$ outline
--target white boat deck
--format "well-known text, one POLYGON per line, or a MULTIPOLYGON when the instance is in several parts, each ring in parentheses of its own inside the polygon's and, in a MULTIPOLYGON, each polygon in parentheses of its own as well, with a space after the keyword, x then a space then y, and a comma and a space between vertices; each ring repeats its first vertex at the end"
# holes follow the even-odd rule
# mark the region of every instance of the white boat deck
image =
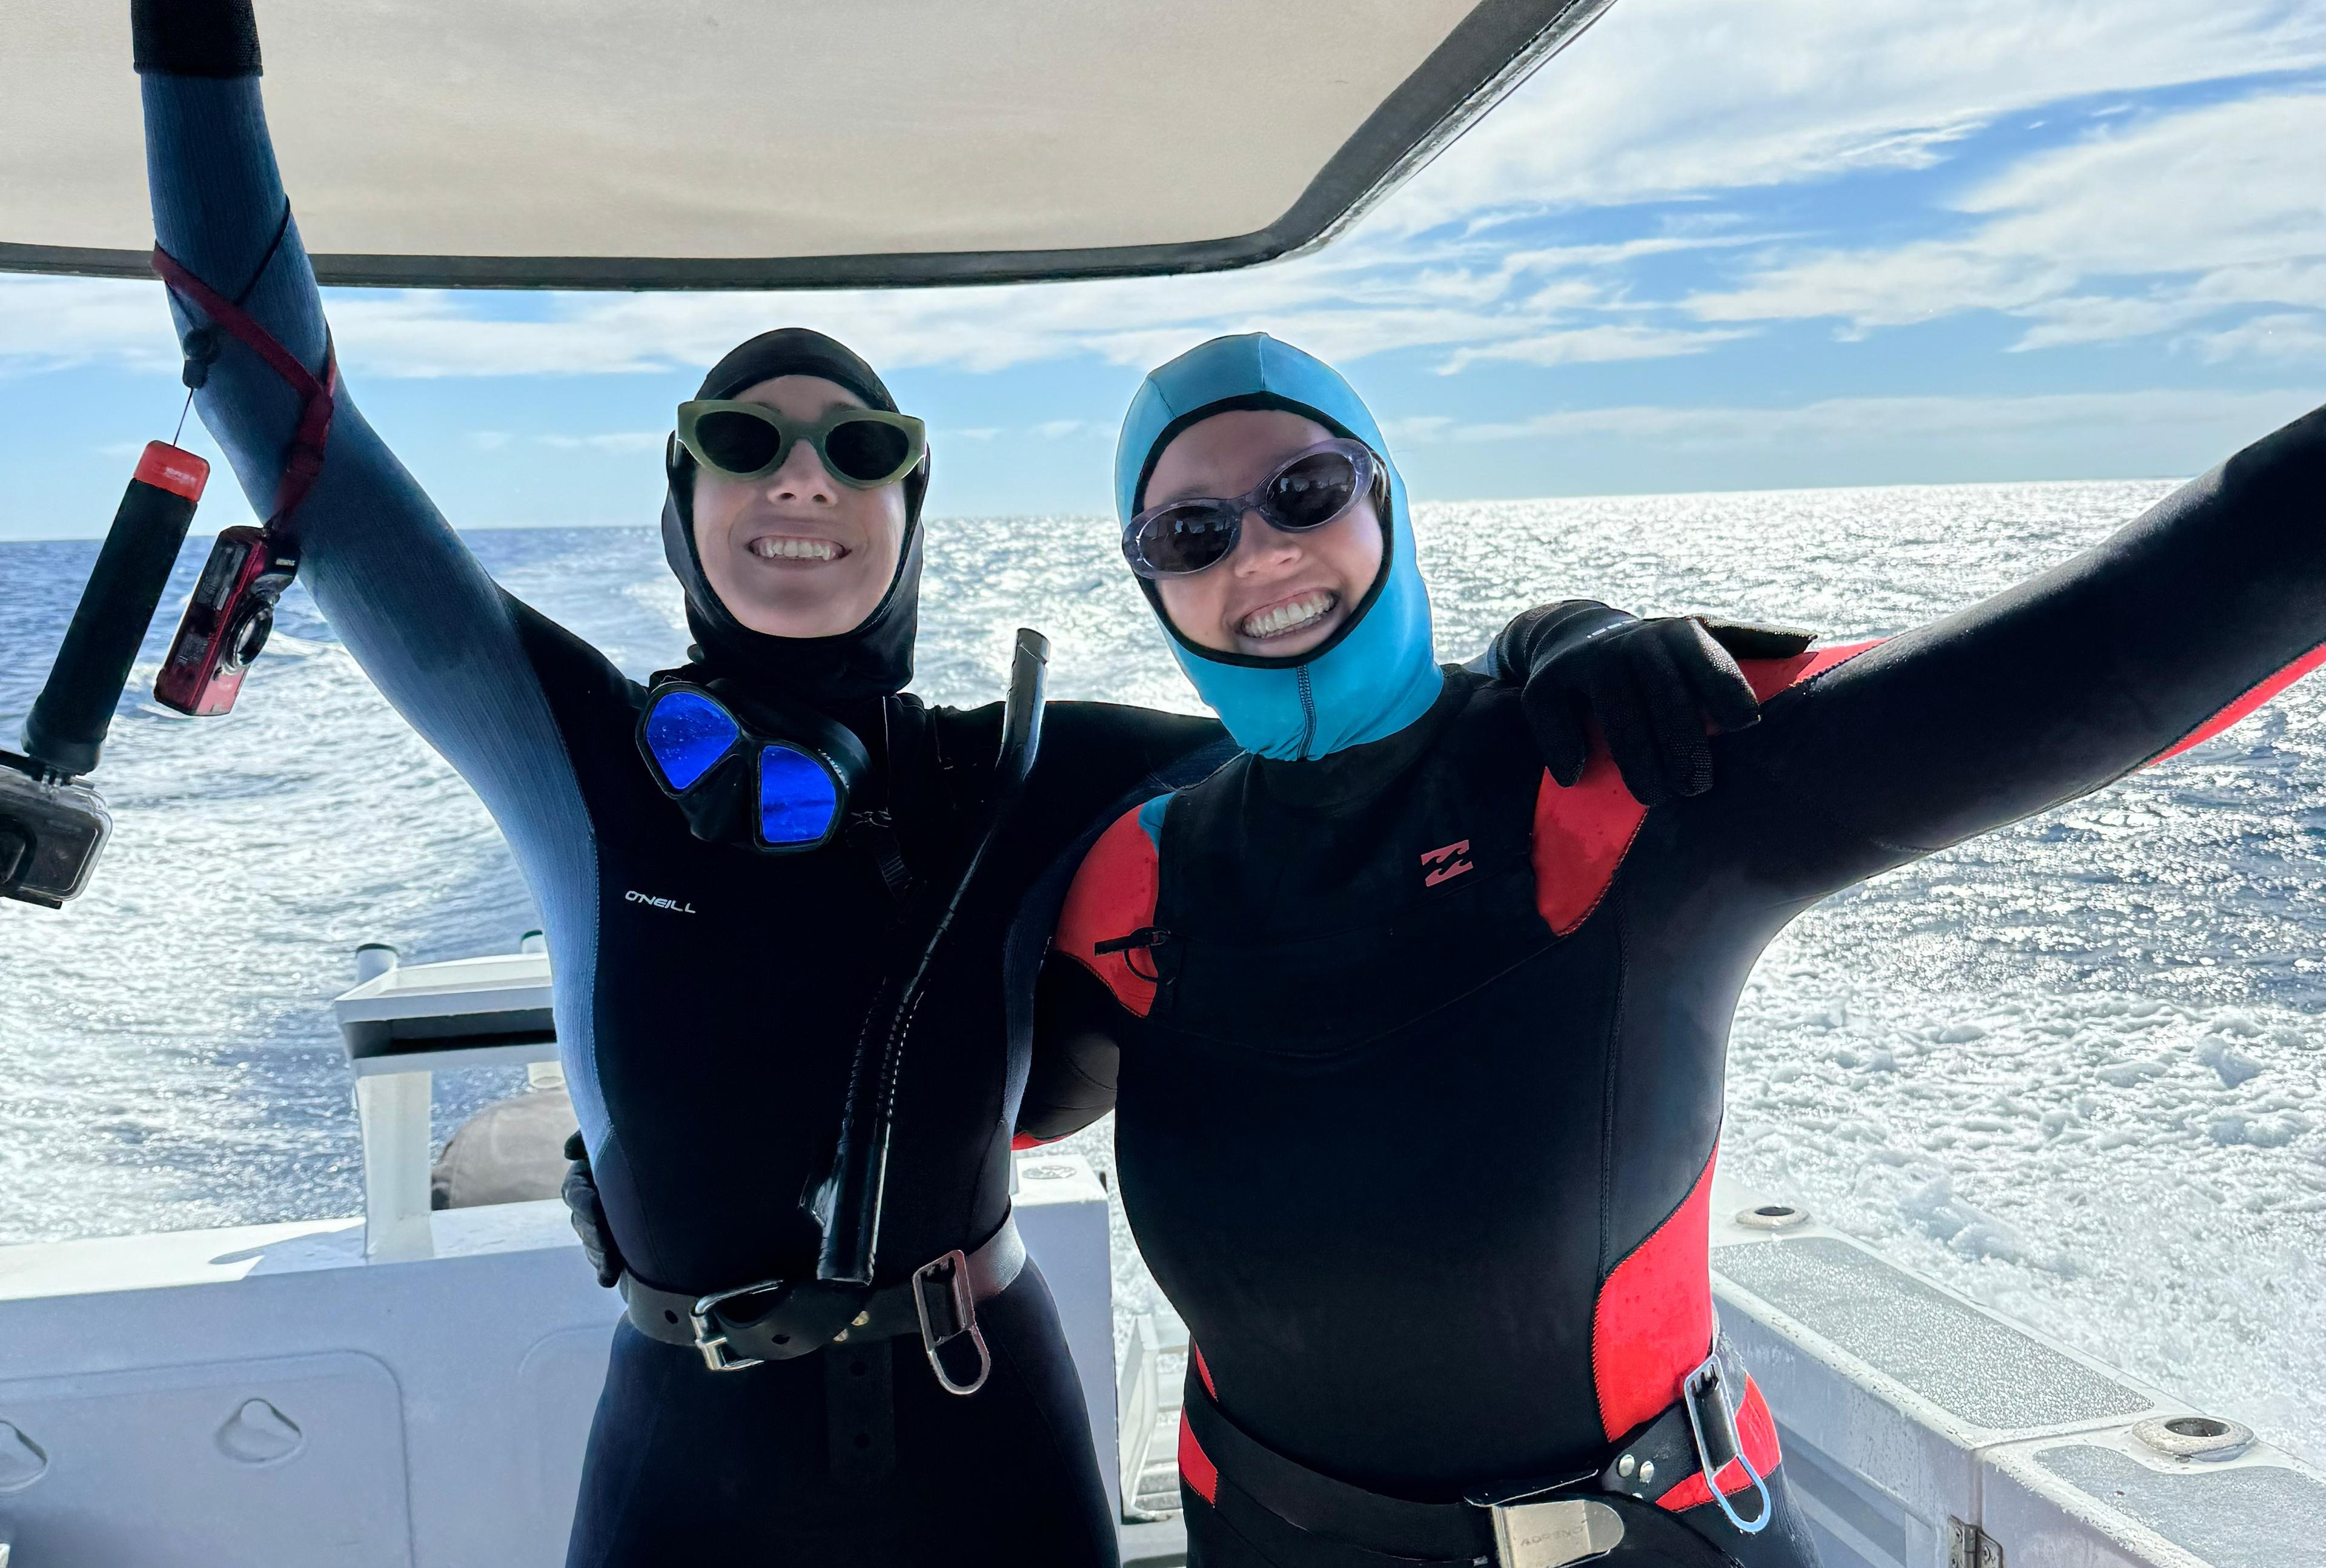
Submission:
MULTIPOLYGON (((615 1306, 583 1269, 558 1205, 542 1202, 437 1213, 433 1257, 367 1261, 360 1220, 346 1220, 0 1248, 0 1536, 14 1540, 12 1568, 206 1568, 225 1562, 410 1568, 557 1563, 615 1306)), ((1760 1378, 1783 1427, 1789 1471, 1832 1568, 2271 1568, 2326 1560, 2326 1479, 2304 1464, 1885 1262, 1856 1242, 1811 1225, 1775 1232, 1720 1224, 1713 1254, 1724 1324, 1760 1378)), ((1171 1439, 1183 1349, 1153 1342, 1112 1375, 1103 1196, 1085 1163, 1047 1155, 1028 1167, 1019 1199, 1026 1232, 1058 1294, 1093 1406, 1093 1443, 1132 1479, 1127 1556, 1159 1564, 1177 1555, 1171 1439), (1116 1441, 1117 1397, 1149 1440, 1116 1441)))
MULTIPOLYGON (((549 1053, 534 1011, 545 1006, 546 961, 536 955, 392 971, 382 951, 367 982, 340 1001, 364 1117, 368 1217, 0 1248, 0 1568, 465 1568, 559 1563, 618 1303, 596 1286, 556 1202, 430 1211, 426 1206, 428 1072, 549 1053)), ((2293 1457, 1885 1261, 1861 1244, 1724 1183, 1716 1190, 1711 1261, 1723 1325, 1761 1381, 1782 1430, 1788 1473, 1831 1568, 2277 1568, 2326 1563, 2326 1477, 2293 1457)), ((1092 1413, 1092 1439, 1123 1510, 1125 1561, 1157 1565, 1182 1560, 1174 1457, 1185 1341, 1143 1319, 1116 1366, 1105 1192, 1082 1158, 1037 1150, 1016 1166, 1019 1221, 1056 1297, 1092 1413)))
MULTIPOLYGON (((562 1563, 585 1441, 619 1304, 587 1270, 559 1202, 544 1202, 436 1212, 433 1257, 392 1262, 366 1257, 362 1221, 351 1219, 0 1248, 0 1539, 14 1545, 6 1568, 523 1568, 562 1563)), ((1049 1281, 1084 1380, 1101 1452, 1114 1449, 1105 1196, 1085 1162, 1052 1156, 1028 1169, 1017 1201, 1021 1229, 1049 1281)))

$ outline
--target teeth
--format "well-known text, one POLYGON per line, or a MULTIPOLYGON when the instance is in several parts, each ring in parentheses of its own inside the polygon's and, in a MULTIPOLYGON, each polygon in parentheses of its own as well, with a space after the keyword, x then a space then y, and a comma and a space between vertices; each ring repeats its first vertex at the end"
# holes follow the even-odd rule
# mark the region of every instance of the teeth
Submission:
POLYGON ((1246 618, 1242 626, 1242 636, 1257 638, 1275 636, 1313 623, 1328 614, 1335 603, 1335 597, 1327 590, 1317 590, 1260 611, 1246 618))
POLYGON ((753 553, 764 559, 785 559, 815 561, 835 560, 842 552, 839 545, 829 540, 787 537, 764 537, 753 541, 749 547, 753 553))

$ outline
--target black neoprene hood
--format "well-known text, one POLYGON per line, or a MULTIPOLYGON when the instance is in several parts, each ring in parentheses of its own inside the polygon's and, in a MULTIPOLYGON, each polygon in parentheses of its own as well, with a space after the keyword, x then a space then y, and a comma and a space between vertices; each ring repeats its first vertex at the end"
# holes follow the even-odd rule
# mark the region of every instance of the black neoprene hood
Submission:
MULTIPOLYGON (((704 672, 774 684, 795 699, 823 707, 895 693, 911 681, 923 554, 920 514, 928 478, 927 459, 903 480, 907 523, 898 566, 885 597, 865 620, 848 632, 823 637, 787 638, 753 631, 736 619, 713 591, 702 570, 693 530, 692 502, 696 464, 674 438, 665 450, 667 493, 661 518, 665 557, 686 593, 688 620, 704 672)), ((899 412, 891 394, 870 365, 841 343, 813 329, 792 328, 763 333, 733 348, 706 374, 695 395, 699 399, 730 398, 760 382, 786 375, 814 376, 845 387, 873 409, 899 412)))

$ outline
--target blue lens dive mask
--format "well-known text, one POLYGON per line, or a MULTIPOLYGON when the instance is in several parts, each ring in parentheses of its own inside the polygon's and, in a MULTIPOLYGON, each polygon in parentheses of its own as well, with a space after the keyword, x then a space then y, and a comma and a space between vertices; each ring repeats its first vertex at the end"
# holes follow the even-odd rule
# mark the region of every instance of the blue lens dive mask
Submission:
POLYGON ((657 785, 681 806, 698 839, 744 845, 769 853, 802 852, 821 848, 835 837, 847 821, 851 791, 870 772, 870 756, 855 734, 811 710, 755 695, 748 700, 690 682, 669 680, 651 690, 637 730, 637 745, 657 785))

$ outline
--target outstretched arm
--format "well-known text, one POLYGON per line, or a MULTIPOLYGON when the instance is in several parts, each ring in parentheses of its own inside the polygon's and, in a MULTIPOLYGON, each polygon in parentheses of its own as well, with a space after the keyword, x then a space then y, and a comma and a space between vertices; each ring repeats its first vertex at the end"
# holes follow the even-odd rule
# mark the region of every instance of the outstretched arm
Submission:
MULTIPOLYGON (((547 842, 578 838, 582 804, 547 705, 517 631, 518 608, 499 590, 341 390, 320 477, 289 524, 302 548, 303 577, 340 636, 394 705, 477 789, 537 877, 547 842)), ((279 176, 262 110, 258 44, 249 0, 135 0, 132 18, 145 119, 149 176, 158 244, 182 265, 245 311, 310 370, 321 371, 327 329, 320 295, 279 176)), ((221 442, 256 511, 271 513, 300 405, 295 393, 254 352, 222 329, 213 334, 220 352, 196 399, 203 420, 221 442)), ((172 299, 181 334, 207 323, 189 301, 172 299)))
POLYGON ((1824 667, 1817 655, 1748 671, 1770 685, 1805 676, 1765 701, 1763 725, 1717 743, 1726 782, 1694 814, 1719 856, 1790 897, 1814 897, 1936 849, 2094 791, 2187 743, 2274 682, 2303 669, 2326 637, 2326 409, 2270 435, 2172 495, 2098 546, 1994 598, 1824 667))

